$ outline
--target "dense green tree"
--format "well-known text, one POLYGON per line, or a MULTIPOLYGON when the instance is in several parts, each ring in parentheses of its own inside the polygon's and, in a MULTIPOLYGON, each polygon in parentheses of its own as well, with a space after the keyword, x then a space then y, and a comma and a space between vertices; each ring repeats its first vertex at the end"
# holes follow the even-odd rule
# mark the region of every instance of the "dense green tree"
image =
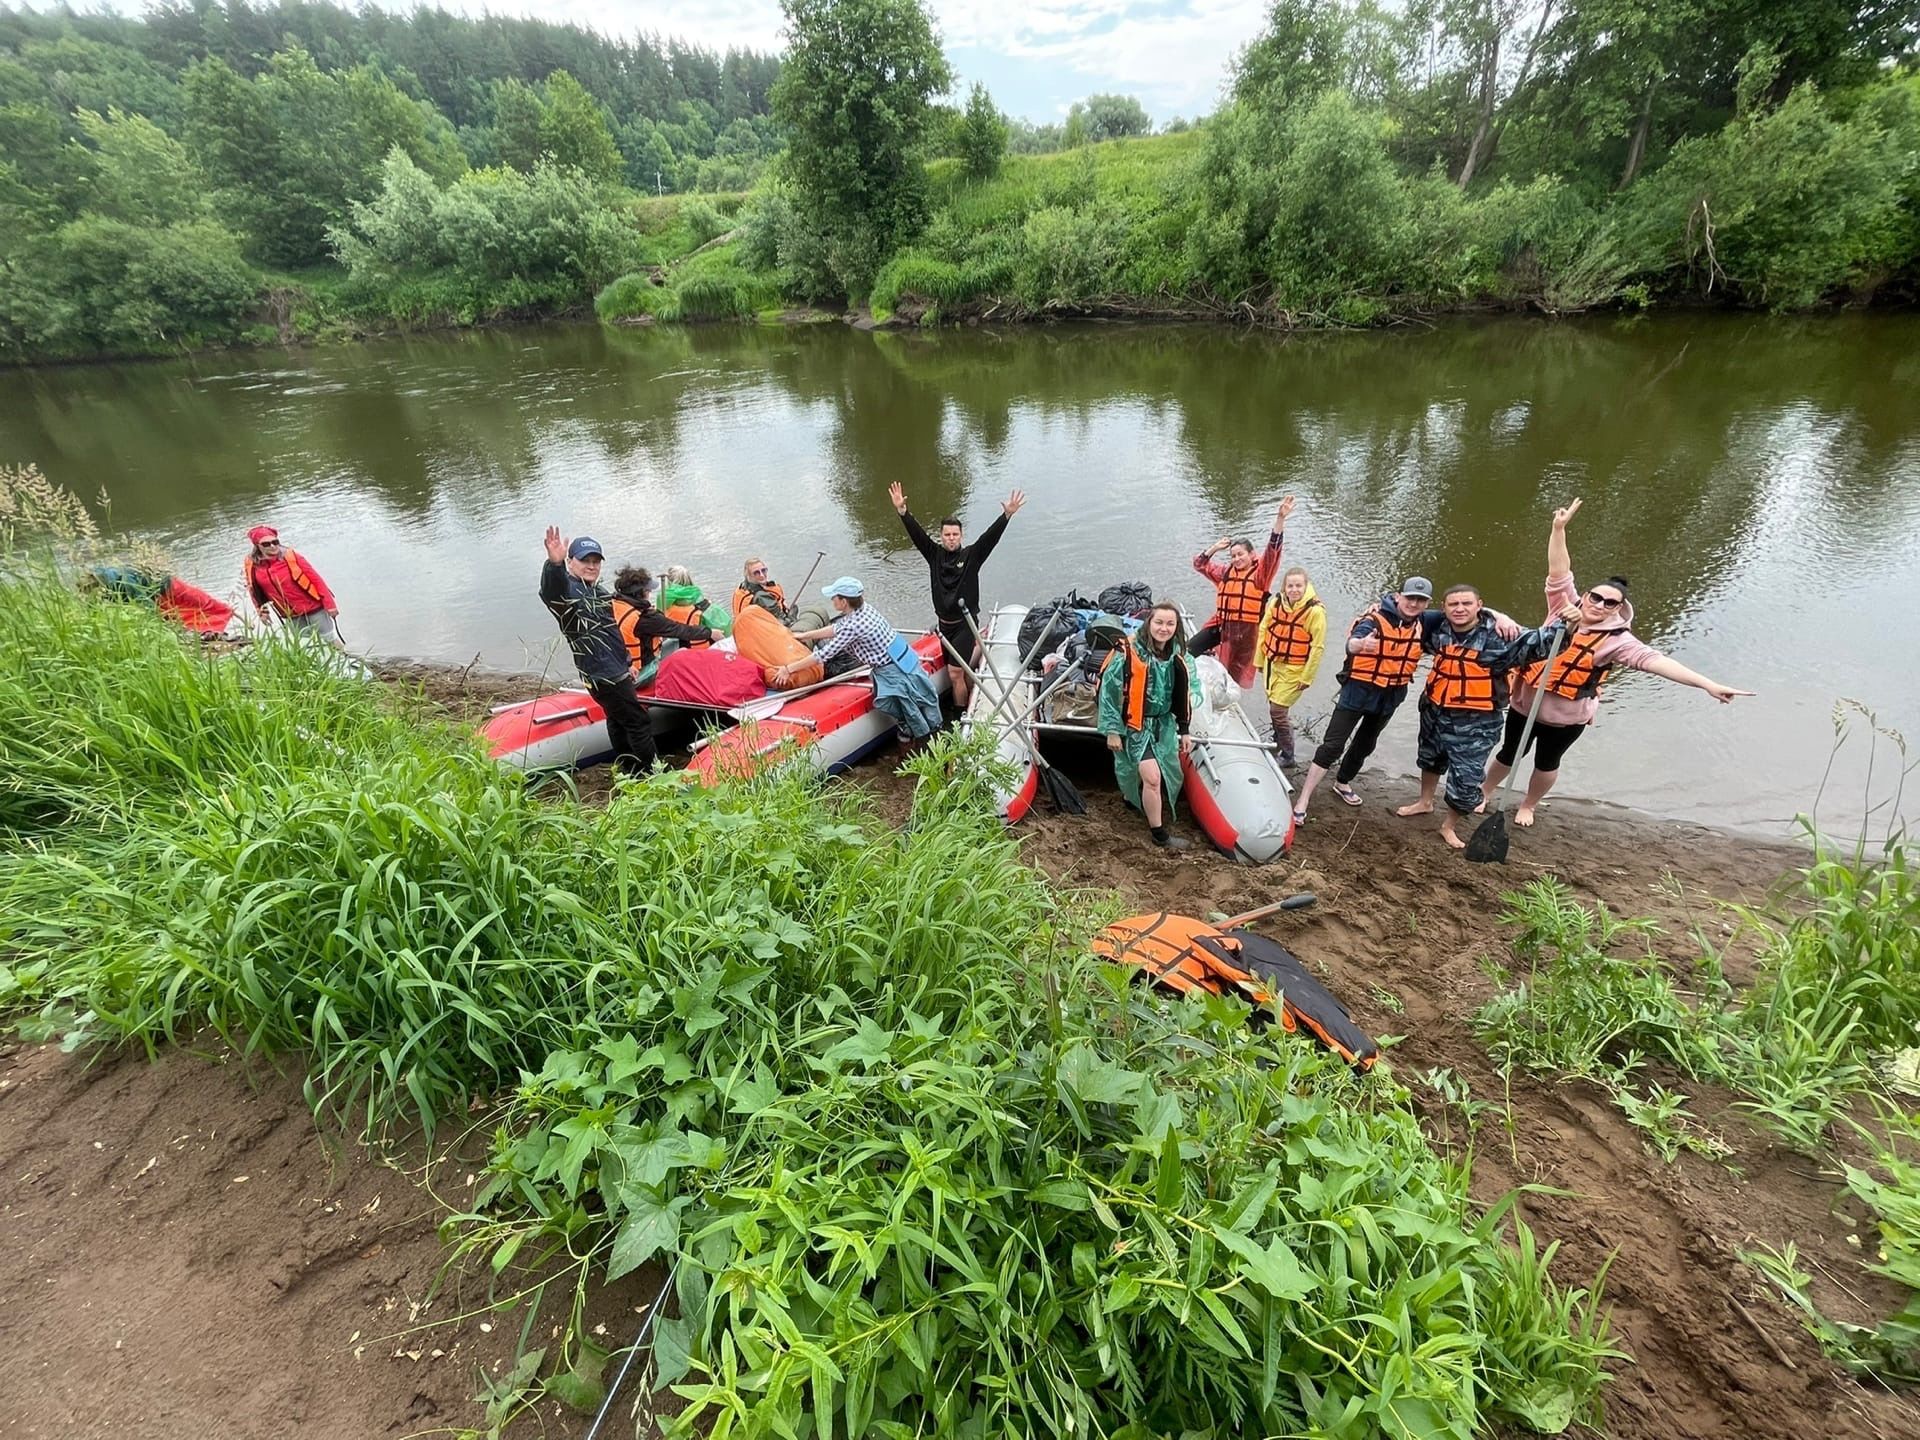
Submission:
POLYGON ((774 93, 775 113, 789 130, 789 174, 802 218, 828 237, 834 271, 848 293, 861 293, 888 254, 919 231, 927 216, 926 182, 920 152, 927 129, 930 97, 945 90, 952 78, 921 0, 783 0, 790 51, 774 93))
POLYGON ((509 78, 497 82, 492 92, 492 151, 498 162, 525 173, 530 173, 541 157, 545 103, 539 92, 519 79, 509 78))
POLYGON ((623 161, 603 107, 565 70, 555 70, 546 81, 545 107, 538 124, 542 152, 556 163, 577 169, 591 179, 606 184, 620 179, 623 161))
POLYGON ((975 179, 989 178, 999 170, 1008 143, 1008 127, 984 86, 977 82, 972 86, 956 137, 957 151, 966 174, 975 179))
POLYGON ((1132 96, 1100 93, 1089 96, 1084 103, 1088 138, 1094 142, 1145 135, 1151 132, 1151 120, 1140 101, 1132 96))

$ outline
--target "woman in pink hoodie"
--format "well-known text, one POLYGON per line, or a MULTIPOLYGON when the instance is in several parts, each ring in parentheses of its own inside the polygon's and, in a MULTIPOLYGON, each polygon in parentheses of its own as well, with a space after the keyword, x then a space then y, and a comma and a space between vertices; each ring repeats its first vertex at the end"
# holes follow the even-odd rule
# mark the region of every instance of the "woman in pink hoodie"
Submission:
POLYGON ((1625 578, 1616 575, 1582 593, 1573 578, 1565 531, 1582 504, 1578 498, 1555 512, 1550 536, 1545 594, 1549 619, 1577 600, 1582 617, 1548 670, 1544 660, 1527 669, 1513 684, 1503 743, 1488 767, 1482 789, 1489 800, 1519 758, 1521 734, 1538 689, 1545 683, 1538 718, 1528 745, 1534 752, 1534 767, 1523 802, 1512 813, 1515 825, 1531 826, 1536 808, 1557 782, 1562 757, 1597 714, 1599 687, 1614 666, 1647 672, 1704 691, 1722 703, 1753 694, 1708 679, 1638 639, 1630 632, 1633 615, 1625 578))

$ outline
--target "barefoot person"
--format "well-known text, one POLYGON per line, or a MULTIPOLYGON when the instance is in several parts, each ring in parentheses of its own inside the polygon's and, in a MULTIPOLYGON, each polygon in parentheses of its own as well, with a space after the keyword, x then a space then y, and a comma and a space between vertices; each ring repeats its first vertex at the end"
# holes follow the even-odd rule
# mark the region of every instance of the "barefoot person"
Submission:
POLYGON ((1421 776, 1419 800, 1395 810, 1402 818, 1432 813, 1441 781, 1445 781, 1441 834, 1447 845, 1464 850, 1466 842, 1457 834, 1455 817, 1472 813, 1483 804, 1482 789, 1489 754, 1500 737, 1508 699, 1508 673, 1543 658, 1568 616, 1504 641, 1497 632, 1495 615, 1484 608, 1475 587, 1455 584, 1442 599, 1445 622, 1429 632, 1425 644, 1434 657, 1430 676, 1420 701, 1417 763, 1421 776))
POLYGON ((1325 647, 1326 614, 1305 569, 1295 565, 1283 572, 1279 591, 1269 599, 1260 632, 1259 665, 1264 680, 1272 732, 1281 765, 1290 769, 1296 764, 1295 737, 1289 710, 1315 679, 1325 647))
POLYGON ((1292 495, 1283 497, 1264 550, 1256 557, 1250 540, 1221 538, 1194 558, 1193 568, 1217 586, 1215 605, 1209 621, 1193 635, 1189 651, 1196 656, 1214 651, 1236 684, 1245 690, 1256 678, 1259 634, 1268 590, 1282 558, 1284 526, 1296 503, 1292 495))
POLYGON ((1180 760, 1190 747, 1191 680, 1179 636, 1179 609, 1163 602, 1150 609, 1140 630, 1116 648, 1102 669, 1098 692, 1098 726, 1112 752, 1117 782, 1126 801, 1144 814, 1154 846, 1172 850, 1186 850, 1190 842, 1169 833, 1168 827, 1184 780, 1180 760))
MULTIPOLYGON (((1549 613, 1557 613, 1578 602, 1579 618, 1545 682, 1539 715, 1529 742, 1535 761, 1523 802, 1512 812, 1515 825, 1532 825, 1537 807, 1557 782, 1562 758, 1597 713, 1599 687, 1616 665, 1642 671, 1702 690, 1723 704, 1754 694, 1710 680, 1643 642, 1631 633, 1633 614, 1625 578, 1614 576, 1582 593, 1574 580, 1565 531, 1582 504, 1578 498, 1555 512, 1550 533, 1545 593, 1549 613)), ((1525 718, 1548 667, 1540 660, 1515 679, 1503 741, 1486 774, 1483 792, 1489 797, 1517 761, 1525 718)))
MULTIPOLYGON (((1025 503, 1024 491, 1014 490, 1001 507, 1002 513, 972 545, 965 544, 960 519, 949 516, 940 521, 938 543, 931 539, 910 512, 902 486, 896 482, 889 486, 889 497, 913 545, 928 562, 937 629, 954 654, 969 656, 975 665, 980 661, 973 626, 980 622, 980 571, 1013 517, 1025 503)), ((969 697, 967 670, 950 664, 949 677, 956 705, 964 712, 969 697)))

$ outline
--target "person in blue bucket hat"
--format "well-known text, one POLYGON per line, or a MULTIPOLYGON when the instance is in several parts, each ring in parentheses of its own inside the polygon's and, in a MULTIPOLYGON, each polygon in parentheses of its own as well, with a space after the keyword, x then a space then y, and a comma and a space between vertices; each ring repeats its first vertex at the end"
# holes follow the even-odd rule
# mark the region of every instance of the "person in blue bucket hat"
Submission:
MULTIPOLYGON (((837 614, 832 625, 795 634, 804 642, 822 641, 811 658, 825 662, 847 652, 860 664, 872 668, 876 707, 897 721, 907 740, 923 740, 939 728, 942 718, 939 699, 920 662, 918 654, 878 611, 866 606, 863 583, 853 576, 842 576, 821 589, 837 614)), ((788 679, 797 662, 777 668, 773 682, 777 687, 788 679)))

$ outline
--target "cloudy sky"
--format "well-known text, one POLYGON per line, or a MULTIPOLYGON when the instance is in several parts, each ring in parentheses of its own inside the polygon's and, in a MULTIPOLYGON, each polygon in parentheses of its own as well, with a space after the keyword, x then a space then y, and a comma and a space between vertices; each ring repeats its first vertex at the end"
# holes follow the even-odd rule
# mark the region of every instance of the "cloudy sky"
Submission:
MULTIPOLYGON (((1215 108, 1229 58, 1259 30, 1265 7, 1261 0, 929 0, 948 56, 963 83, 985 82, 1002 110, 1037 121, 1057 120, 1074 100, 1102 91, 1134 94, 1159 121, 1180 113, 1189 117, 1215 108)), ((778 50, 782 21, 777 0, 465 0, 440 0, 451 11, 529 14, 627 36, 639 31, 686 37, 718 50, 731 46, 778 50)), ((112 0, 116 8, 137 12, 141 0, 112 0)))

